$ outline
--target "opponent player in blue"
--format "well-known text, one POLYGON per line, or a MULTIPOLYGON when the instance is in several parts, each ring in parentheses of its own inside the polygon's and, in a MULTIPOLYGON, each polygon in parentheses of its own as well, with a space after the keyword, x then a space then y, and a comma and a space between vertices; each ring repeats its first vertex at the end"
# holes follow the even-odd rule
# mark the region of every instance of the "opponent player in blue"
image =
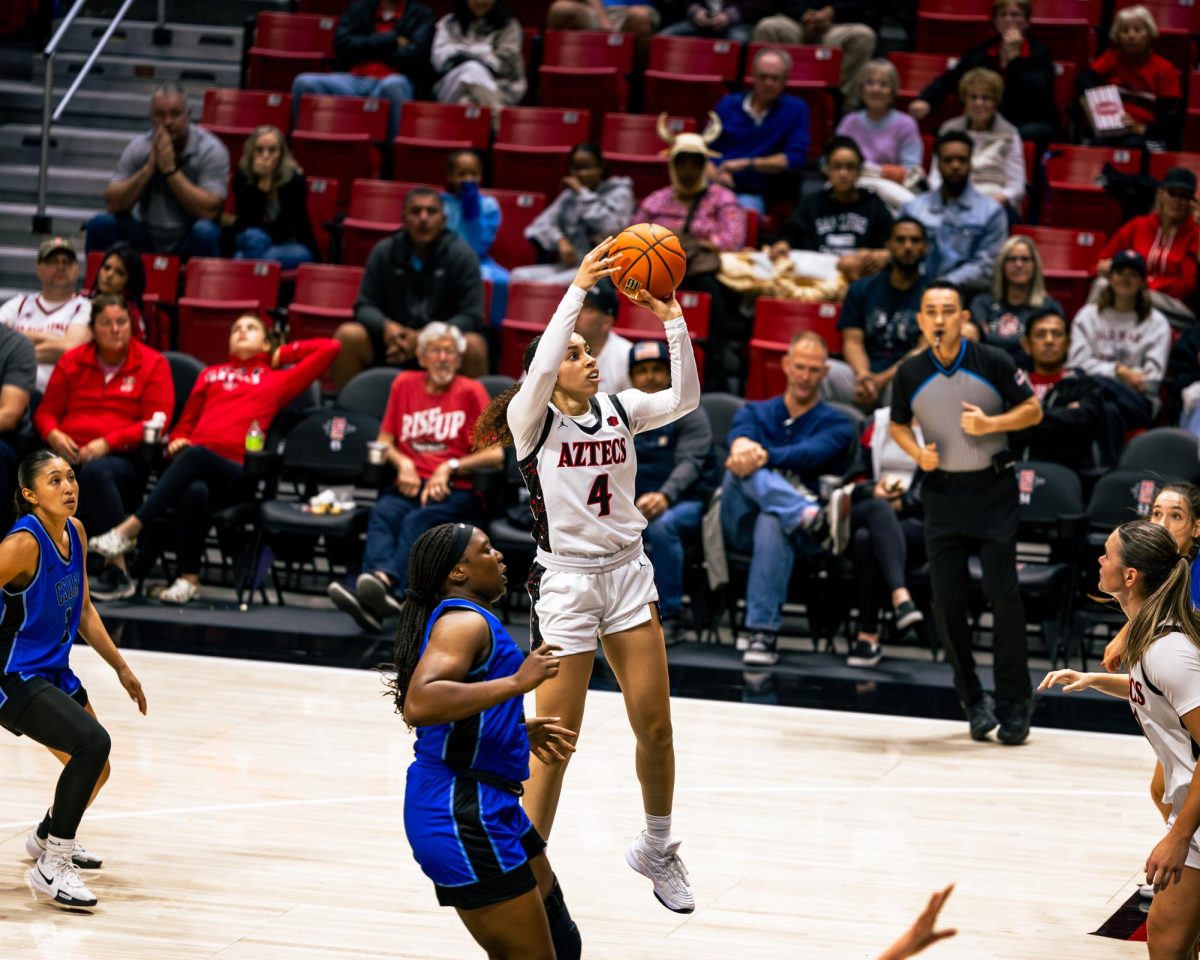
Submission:
POLYGON ((397 707, 409 725, 417 728, 416 758, 408 770, 404 814, 406 834, 418 864, 434 884, 440 905, 455 907, 468 931, 492 960, 579 960, 581 940, 545 854, 545 844, 521 808, 522 782, 528 779, 530 750, 544 763, 563 762, 573 749, 577 734, 557 725, 558 717, 524 719, 523 695, 558 672, 557 646, 545 644, 525 658, 489 608, 507 589, 502 557, 481 529, 457 522, 432 528, 416 540, 409 561, 409 580, 397 633, 393 686, 397 707))
POLYGON ((84 567, 87 534, 75 516, 79 489, 71 465, 51 451, 41 450, 25 458, 19 466, 15 505, 19 518, 0 545, 0 577, 3 605, 0 615, 0 724, 49 748, 64 765, 55 792, 53 805, 40 825, 27 837, 26 850, 36 861, 27 876, 31 886, 64 907, 91 907, 98 901, 81 880, 77 867, 98 868, 102 863, 74 840, 82 815, 108 776, 109 734, 98 721, 82 684, 69 667, 70 648, 79 635, 116 671, 119 681, 144 715, 147 704, 140 683, 118 651, 91 602, 84 567))

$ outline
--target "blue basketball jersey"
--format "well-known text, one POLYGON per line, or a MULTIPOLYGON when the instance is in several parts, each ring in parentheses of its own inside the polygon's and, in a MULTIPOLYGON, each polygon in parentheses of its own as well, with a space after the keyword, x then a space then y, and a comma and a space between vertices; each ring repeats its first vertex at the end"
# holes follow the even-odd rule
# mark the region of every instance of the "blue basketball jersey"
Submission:
POLYGON ((17 520, 9 534, 24 530, 36 537, 39 548, 39 560, 35 576, 22 591, 3 590, 0 618, 0 660, 4 672, 28 675, 67 668, 70 648, 78 632, 83 598, 84 557, 79 536, 73 523, 67 523, 69 554, 65 560, 39 519, 31 513, 17 520))
MULTIPOLYGON (((417 728, 415 750, 417 761, 436 761, 454 768, 479 770, 519 784, 529 778, 529 745, 526 731, 522 697, 515 696, 480 713, 452 723, 417 728)), ((486 660, 468 673, 464 682, 480 682, 515 675, 525 657, 498 619, 487 610, 467 600, 451 599, 442 602, 434 609, 427 624, 421 648, 423 655, 435 622, 445 611, 458 608, 476 611, 484 617, 490 628, 492 643, 486 660)))

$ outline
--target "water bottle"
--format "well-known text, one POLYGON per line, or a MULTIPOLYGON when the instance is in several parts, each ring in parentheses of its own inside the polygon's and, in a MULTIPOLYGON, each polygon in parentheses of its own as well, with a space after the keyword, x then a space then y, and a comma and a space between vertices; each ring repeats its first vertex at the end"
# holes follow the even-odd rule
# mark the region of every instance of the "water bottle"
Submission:
POLYGON ((254 420, 251 424, 245 438, 245 450, 249 453, 257 453, 263 451, 265 443, 265 436, 257 420, 254 420))

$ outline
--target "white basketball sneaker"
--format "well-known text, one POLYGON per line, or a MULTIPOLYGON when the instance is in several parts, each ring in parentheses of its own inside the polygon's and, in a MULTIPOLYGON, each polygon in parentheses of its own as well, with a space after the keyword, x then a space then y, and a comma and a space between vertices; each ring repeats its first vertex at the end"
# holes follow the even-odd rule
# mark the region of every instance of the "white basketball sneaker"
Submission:
POLYGON ((98 900, 82 881, 77 868, 70 857, 56 853, 48 849, 28 871, 27 878, 32 889, 48 896, 57 905, 72 908, 85 908, 95 906, 98 900))
MULTIPOLYGON (((72 859, 77 868, 87 870, 97 870, 102 867, 103 859, 91 853, 79 842, 75 841, 73 850, 72 859)), ((37 836, 37 828, 34 828, 26 838, 25 847, 28 856, 34 860, 38 860, 47 849, 47 841, 37 836)))
POLYGON ((688 881, 687 870, 677 854, 681 841, 673 840, 661 851, 648 841, 644 831, 628 846, 626 860, 630 867, 652 881, 654 896, 667 908, 678 913, 692 913, 695 908, 695 899, 688 881))

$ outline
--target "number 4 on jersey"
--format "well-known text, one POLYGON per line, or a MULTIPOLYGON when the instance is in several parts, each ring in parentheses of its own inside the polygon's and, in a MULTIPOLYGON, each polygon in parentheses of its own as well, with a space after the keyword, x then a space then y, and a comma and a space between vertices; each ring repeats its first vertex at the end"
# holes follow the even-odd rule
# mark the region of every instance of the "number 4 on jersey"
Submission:
POLYGON ((589 506, 598 505, 598 516, 608 516, 610 512, 611 495, 609 491, 609 476, 606 472, 598 475, 590 490, 587 502, 589 506))

